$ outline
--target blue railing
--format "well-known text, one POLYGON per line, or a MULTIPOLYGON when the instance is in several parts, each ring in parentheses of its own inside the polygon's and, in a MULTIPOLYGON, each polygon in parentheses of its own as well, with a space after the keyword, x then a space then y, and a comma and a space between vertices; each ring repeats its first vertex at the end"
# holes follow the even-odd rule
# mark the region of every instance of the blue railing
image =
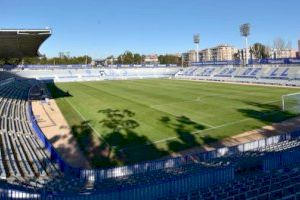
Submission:
POLYGON ((47 150, 50 154, 52 159, 59 164, 60 167, 63 172, 70 172, 78 176, 82 179, 92 179, 96 181, 102 181, 103 179, 120 177, 134 174, 145 173, 151 171, 169 168, 178 167, 188 164, 194 163, 196 159, 200 161, 205 161, 219 157, 227 155, 231 155, 237 153, 257 149, 269 145, 275 144, 279 142, 294 138, 299 137, 300 131, 298 130, 293 132, 270 137, 234 146, 228 147, 219 148, 215 150, 196 153, 178 157, 172 158, 168 158, 160 160, 143 162, 127 166, 123 166, 110 168, 94 169, 87 169, 75 168, 70 166, 61 158, 52 145, 47 139, 37 124, 31 109, 31 105, 29 102, 29 117, 32 123, 33 128, 40 139, 44 144, 47 150))
POLYGON ((28 117, 30 120, 31 125, 34 131, 37 135, 40 140, 41 140, 43 144, 45 149, 47 150, 50 155, 50 159, 58 164, 59 167, 62 172, 68 174, 72 174, 78 177, 79 177, 80 173, 80 170, 81 169, 72 167, 65 162, 56 151, 52 144, 49 141, 43 133, 39 126, 38 125, 33 113, 32 108, 31 102, 29 99, 28 108, 28 114, 27 112, 28 117))

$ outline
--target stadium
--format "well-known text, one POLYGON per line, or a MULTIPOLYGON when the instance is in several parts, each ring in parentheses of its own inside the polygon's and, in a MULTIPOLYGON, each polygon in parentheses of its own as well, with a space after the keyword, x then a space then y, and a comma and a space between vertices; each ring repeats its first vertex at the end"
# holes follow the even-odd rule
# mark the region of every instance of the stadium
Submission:
MULTIPOLYGON (((286 58, 274 60, 257 60, 247 66, 237 65, 228 62, 195 63, 187 67, 172 65, 125 65, 98 67, 88 65, 28 65, 4 66, 0 74, 0 110, 1 114, 0 145, 0 199, 158 199, 162 200, 179 199, 298 199, 300 192, 300 146, 299 107, 300 65, 297 59, 286 58)), ((38 49, 45 40, 51 36, 51 30, 25 30, 0 30, 0 58, 35 56, 39 55, 38 49)))

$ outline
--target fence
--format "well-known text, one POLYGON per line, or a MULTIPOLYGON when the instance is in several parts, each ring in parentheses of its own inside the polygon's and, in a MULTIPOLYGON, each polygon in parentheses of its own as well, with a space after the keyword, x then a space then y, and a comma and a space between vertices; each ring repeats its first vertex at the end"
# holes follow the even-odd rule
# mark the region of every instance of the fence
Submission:
MULTIPOLYGON (((177 195, 182 193, 228 182, 235 179, 235 165, 228 165, 226 166, 216 167, 200 170, 194 173, 175 177, 171 176, 158 181, 154 180, 150 183, 142 182, 137 185, 135 185, 114 189, 116 190, 97 191, 93 191, 93 193, 79 194, 63 193, 49 194, 41 190, 37 191, 35 190, 21 189, 17 187, 13 188, 6 187, 5 189, 0 190, 0 198, 3 199, 17 198, 38 199, 80 199, 115 200, 145 199, 144 200, 156 199, 163 196, 177 195)), ((277 152, 264 155, 260 159, 263 163, 264 170, 268 171, 292 165, 299 164, 300 158, 300 146, 294 149, 281 152, 277 152)), ((151 177, 149 177, 150 181, 151 177)))
POLYGON ((178 157, 162 159, 160 160, 143 162, 132 165, 126 166, 98 169, 85 169, 75 168, 68 165, 60 156, 52 145, 48 140, 40 129, 36 121, 32 112, 31 103, 29 103, 29 118, 31 122, 33 128, 39 138, 43 143, 45 147, 50 154, 52 160, 58 164, 62 172, 78 176, 82 179, 92 180, 96 182, 104 179, 111 178, 115 178, 135 174, 144 173, 157 170, 169 168, 178 167, 195 162, 195 160, 200 161, 207 161, 219 157, 257 149, 263 147, 277 143, 283 141, 294 138, 299 137, 300 133, 300 130, 293 131, 293 132, 270 137, 234 146, 228 147, 219 148, 215 150, 211 151, 201 152, 178 157))
POLYGON ((215 150, 211 151, 197 153, 173 158, 169 158, 155 161, 149 161, 127 166, 116 167, 105 169, 90 169, 92 170, 84 169, 74 168, 70 166, 61 158, 52 145, 47 139, 42 132, 36 122, 31 108, 31 104, 29 104, 29 117, 31 121, 33 128, 38 136, 45 146, 47 150, 50 154, 52 159, 59 164, 60 168, 63 172, 68 173, 74 174, 82 179, 86 179, 96 181, 102 181, 103 179, 120 177, 125 176, 157 170, 175 167, 178 167, 195 162, 195 160, 201 161, 205 161, 219 157, 238 153, 256 149, 270 145, 275 144, 279 142, 298 137, 300 135, 300 131, 296 131, 267 138, 234 146, 228 147, 219 148, 215 150))
POLYGON ((22 189, 17 187, 9 188, 4 189, 0 190, 0 199, 11 199, 16 198, 25 199, 23 198, 32 199, 86 199, 109 200, 125 200, 140 199, 149 200, 156 199, 163 196, 167 194, 177 194, 191 190, 211 186, 217 184, 221 184, 234 179, 234 168, 230 165, 220 167, 203 170, 201 170, 195 173, 184 176, 178 176, 175 178, 171 176, 167 178, 162 181, 153 182, 150 184, 144 183, 140 183, 140 185, 130 186, 119 188, 115 190, 98 191, 94 191, 93 194, 76 194, 66 193, 50 194, 42 190, 37 191, 35 190, 22 189))
POLYGON ((29 101, 28 106, 28 111, 27 116, 28 114, 28 119, 30 120, 31 126, 38 137, 42 142, 43 143, 45 148, 48 152, 50 156, 50 159, 58 164, 59 167, 62 172, 68 174, 72 174, 76 176, 79 176, 80 172, 80 169, 78 168, 74 168, 68 165, 60 156, 52 145, 48 140, 41 130, 37 123, 32 110, 32 107, 30 99, 30 94, 33 87, 31 87, 28 93, 28 97, 29 101))
POLYGON ((265 171, 269 171, 287 166, 296 164, 300 162, 300 147, 298 147, 290 151, 277 152, 267 156, 263 161, 263 170, 265 171))
POLYGON ((96 169, 88 170, 82 169, 80 172, 80 177, 84 179, 90 179, 96 181, 100 181, 107 178, 114 178, 133 174, 144 173, 151 171, 163 169, 167 168, 178 167, 188 164, 193 163, 197 160, 198 161, 207 161, 219 157, 257 149, 260 148, 294 138, 299 137, 300 131, 297 130, 293 132, 265 138, 251 142, 229 147, 218 148, 218 149, 212 151, 202 152, 174 158, 170 158, 156 161, 152 161, 140 163, 134 165, 118 167, 107 169, 96 169))
POLYGON ((300 59, 294 58, 282 58, 278 59, 250 59, 249 62, 250 65, 257 64, 300 64, 300 59))

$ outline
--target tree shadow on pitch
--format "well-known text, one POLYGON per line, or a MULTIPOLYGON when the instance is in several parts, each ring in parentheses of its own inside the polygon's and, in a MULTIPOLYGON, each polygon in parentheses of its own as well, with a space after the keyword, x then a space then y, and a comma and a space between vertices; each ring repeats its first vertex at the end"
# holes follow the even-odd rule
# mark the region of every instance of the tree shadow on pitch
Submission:
POLYGON ((93 131, 91 127, 91 121, 84 121, 80 123, 82 124, 74 125, 71 127, 73 135, 74 135, 78 143, 80 148, 88 159, 92 167, 114 166, 118 164, 117 163, 110 159, 108 155, 108 147, 104 141, 103 140, 99 140, 98 136, 93 131))
POLYGON ((160 122, 164 124, 168 127, 174 130, 177 135, 173 140, 167 141, 167 144, 169 151, 176 152, 188 149, 194 147, 199 147, 205 143, 209 143, 216 142, 218 139, 206 134, 202 134, 197 131, 201 131, 206 128, 204 125, 197 123, 193 121, 189 118, 185 116, 178 116, 174 119, 176 120, 170 118, 166 116, 165 116, 160 119, 160 122), (198 139, 196 138, 199 137, 198 139))
POLYGON ((138 162, 154 159, 156 159, 168 154, 168 152, 158 148, 149 140, 147 136, 139 135, 135 130, 141 125, 134 119, 135 113, 126 109, 122 110, 114 109, 105 109, 97 111, 101 114, 105 116, 99 123, 106 133, 100 136, 95 135, 98 133, 93 132, 91 125, 94 123, 90 121, 85 121, 78 125, 72 126, 72 131, 80 147, 84 153, 89 159, 93 167, 108 167, 120 165, 131 164, 138 162))
POLYGON ((134 121, 135 113, 127 109, 122 110, 114 109, 103 109, 98 112, 105 116, 105 118, 99 122, 103 128, 109 131, 103 138, 107 145, 109 150, 108 157, 112 160, 120 165, 125 164, 130 164, 138 162, 143 161, 159 158, 169 153, 165 151, 156 147, 156 145, 151 142, 147 136, 138 134, 136 130, 140 125, 135 119, 134 121))
POLYGON ((287 119, 289 119, 296 116, 296 114, 294 114, 288 111, 283 111, 281 107, 277 105, 271 104, 266 104, 254 102, 246 101, 243 103, 245 103, 250 106, 256 108, 241 108, 236 110, 243 114, 243 115, 247 117, 253 118, 265 123, 275 123, 283 121, 287 119))

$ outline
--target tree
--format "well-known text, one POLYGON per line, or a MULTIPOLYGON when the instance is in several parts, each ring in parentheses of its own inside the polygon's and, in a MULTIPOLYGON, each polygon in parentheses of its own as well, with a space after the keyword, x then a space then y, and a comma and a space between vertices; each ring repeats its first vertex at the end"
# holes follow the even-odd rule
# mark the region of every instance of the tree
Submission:
POLYGON ((122 55, 119 55, 117 58, 117 64, 122 64, 123 63, 122 59, 122 55))
POLYGON ((291 42, 287 42, 283 39, 281 37, 277 37, 279 38, 274 39, 273 43, 274 53, 276 54, 275 57, 277 56, 281 57, 281 55, 279 54, 281 54, 283 50, 287 49, 291 49, 291 42))
POLYGON ((133 64, 134 60, 133 53, 129 51, 127 51, 123 54, 122 58, 123 62, 123 64, 133 64))
POLYGON ((11 65, 15 65, 23 63, 24 64, 39 64, 43 65, 48 64, 58 64, 56 65, 63 64, 85 64, 87 60, 87 63, 91 63, 92 59, 91 57, 84 55, 86 56, 70 57, 64 57, 66 56, 59 57, 47 58, 46 56, 38 57, 26 57, 22 59, 20 58, 0 59, 0 65, 4 65, 6 64, 11 65))
POLYGON ((181 65, 181 60, 182 58, 175 55, 159 55, 158 58, 160 64, 177 64, 181 65))
POLYGON ((256 57, 254 58, 260 59, 264 59, 269 57, 270 56, 269 53, 269 49, 264 45, 260 43, 256 43, 251 47, 250 48, 250 53, 251 53, 256 57))
POLYGON ((234 61, 235 60, 241 60, 241 55, 240 51, 233 54, 234 61))
POLYGON ((143 60, 142 61, 142 56, 140 54, 136 53, 133 55, 133 63, 136 64, 141 64, 143 60))
POLYGON ((18 58, 3 58, 1 59, 0 60, 0 65, 16 65, 20 64, 22 59, 18 58))
POLYGON ((274 39, 273 44, 274 49, 278 50, 291 49, 291 44, 290 40, 289 42, 287 42, 283 39, 281 37, 277 37, 279 38, 274 39))

